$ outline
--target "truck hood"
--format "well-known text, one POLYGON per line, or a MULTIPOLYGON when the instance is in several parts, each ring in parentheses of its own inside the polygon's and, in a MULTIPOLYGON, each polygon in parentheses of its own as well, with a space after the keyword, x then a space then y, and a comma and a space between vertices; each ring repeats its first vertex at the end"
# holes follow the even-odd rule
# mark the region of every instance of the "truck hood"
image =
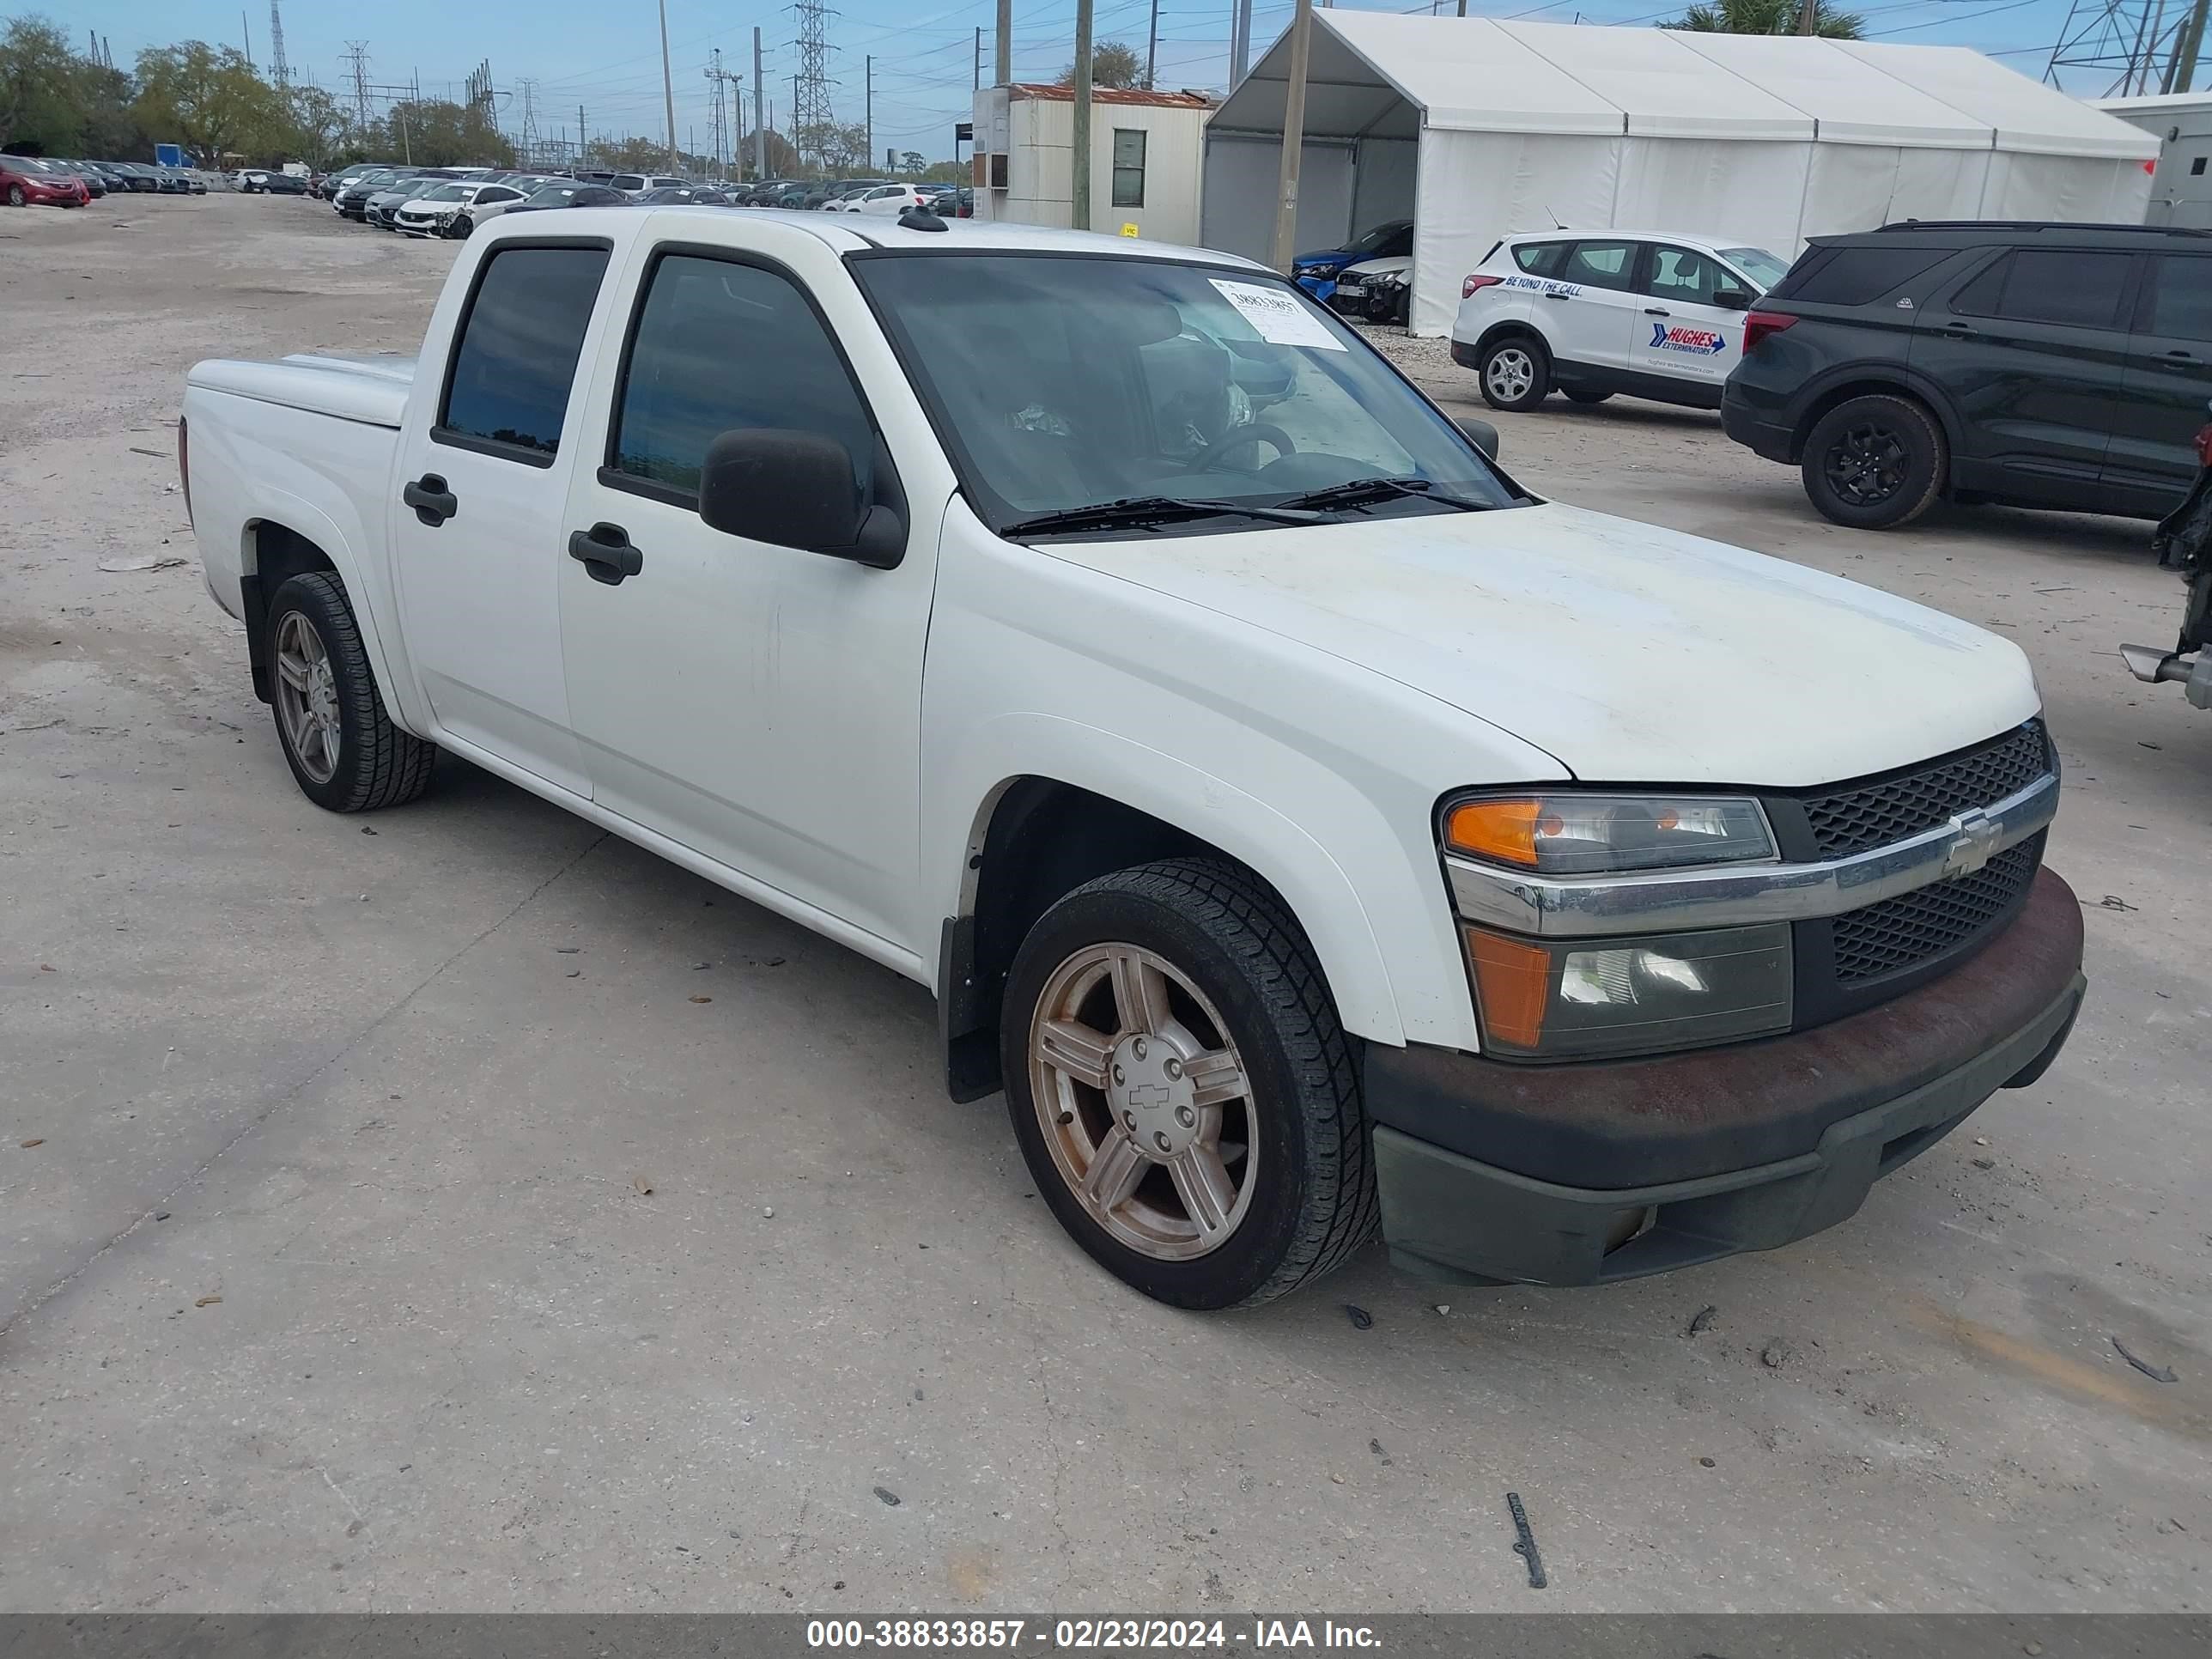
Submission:
POLYGON ((2010 641, 1883 592, 1736 547, 1565 506, 1372 519, 1317 527, 1044 544, 1042 551, 1196 604, 1363 666, 1448 703, 1547 751, 1582 780, 1796 787, 1825 784, 1919 762, 1989 738, 2033 715, 2039 703, 2027 658, 2010 641))

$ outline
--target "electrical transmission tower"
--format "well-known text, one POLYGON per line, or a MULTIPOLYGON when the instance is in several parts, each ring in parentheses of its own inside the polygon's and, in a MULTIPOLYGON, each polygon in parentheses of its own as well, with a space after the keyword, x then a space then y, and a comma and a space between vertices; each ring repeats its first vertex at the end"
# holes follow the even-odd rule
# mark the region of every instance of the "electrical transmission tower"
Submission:
POLYGON ((835 84, 827 73, 828 58, 832 50, 823 35, 826 20, 833 13, 819 0, 795 0, 792 7, 798 21, 798 68, 793 76, 793 137, 801 149, 817 165, 826 165, 825 151, 834 122, 830 90, 835 84))
POLYGON ((466 106, 479 113, 486 127, 497 131, 496 95, 494 90, 488 59, 483 59, 465 81, 466 106))
POLYGON ((279 0, 270 0, 270 52, 271 78, 276 85, 282 88, 289 84, 290 73, 285 46, 279 0))
MULTIPOLYGON (((710 63, 704 72, 712 85, 711 144, 719 177, 727 179, 730 173, 730 87, 741 78, 723 67, 721 50, 718 47, 710 52, 710 63)), ((734 94, 738 107, 738 127, 743 131, 743 93, 741 85, 734 94)))
POLYGON ((536 79, 526 78, 520 82, 520 131, 518 142, 519 159, 525 166, 539 164, 538 150, 540 141, 536 121, 535 103, 538 84, 536 79))
POLYGON ((2055 87, 2063 87, 2065 70, 2079 71, 2091 82, 2093 96, 2116 97, 2188 88, 2169 84, 2181 70, 2184 42, 2191 27, 2192 8, 2184 0, 2073 0, 2051 52, 2043 80, 2055 87))
POLYGON ((358 137, 367 134, 372 125, 368 79, 368 41, 349 40, 343 58, 348 66, 352 91, 355 134, 358 137))

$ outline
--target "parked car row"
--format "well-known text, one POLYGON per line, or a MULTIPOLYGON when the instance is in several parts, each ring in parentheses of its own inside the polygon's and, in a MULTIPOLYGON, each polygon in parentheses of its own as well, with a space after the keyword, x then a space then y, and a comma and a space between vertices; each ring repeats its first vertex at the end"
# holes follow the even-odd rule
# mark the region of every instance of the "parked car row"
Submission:
POLYGON ((139 163, 0 155, 0 202, 10 206, 47 205, 77 207, 112 193, 206 194, 206 182, 188 170, 139 163))
POLYGON ((1859 529, 1895 528, 1945 499, 2158 519, 2177 508, 2201 466, 2195 442, 2212 389, 2212 232, 2178 228, 1978 222, 1911 222, 1815 240, 1795 263, 1725 239, 1668 234, 1550 231, 1504 237, 1465 280, 1450 349, 1495 409, 1533 410, 1553 391, 1590 404, 1619 393, 1721 411, 1728 435, 1766 459, 1798 466, 1808 497, 1832 521, 1859 529))

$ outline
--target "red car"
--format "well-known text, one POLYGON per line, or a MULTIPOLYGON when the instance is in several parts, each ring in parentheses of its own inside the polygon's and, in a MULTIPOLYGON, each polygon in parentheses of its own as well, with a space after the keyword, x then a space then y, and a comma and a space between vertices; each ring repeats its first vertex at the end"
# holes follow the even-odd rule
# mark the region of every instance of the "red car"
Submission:
POLYGON ((0 200, 10 206, 47 204, 72 208, 88 204, 91 198, 88 188, 81 176, 52 168, 37 158, 0 155, 0 200))

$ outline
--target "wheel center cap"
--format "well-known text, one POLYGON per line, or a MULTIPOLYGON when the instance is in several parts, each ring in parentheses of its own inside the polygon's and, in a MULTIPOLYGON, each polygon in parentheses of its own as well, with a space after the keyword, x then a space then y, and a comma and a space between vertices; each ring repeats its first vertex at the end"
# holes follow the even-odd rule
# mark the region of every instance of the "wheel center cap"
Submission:
POLYGON ((1194 1089, 1188 1077, 1186 1059, 1173 1044, 1157 1036, 1132 1036, 1123 1037, 1115 1047, 1109 1066, 1109 1100, 1117 1118, 1139 1150, 1156 1161, 1174 1158, 1188 1149, 1195 1139, 1200 1117, 1194 1105, 1194 1089))

